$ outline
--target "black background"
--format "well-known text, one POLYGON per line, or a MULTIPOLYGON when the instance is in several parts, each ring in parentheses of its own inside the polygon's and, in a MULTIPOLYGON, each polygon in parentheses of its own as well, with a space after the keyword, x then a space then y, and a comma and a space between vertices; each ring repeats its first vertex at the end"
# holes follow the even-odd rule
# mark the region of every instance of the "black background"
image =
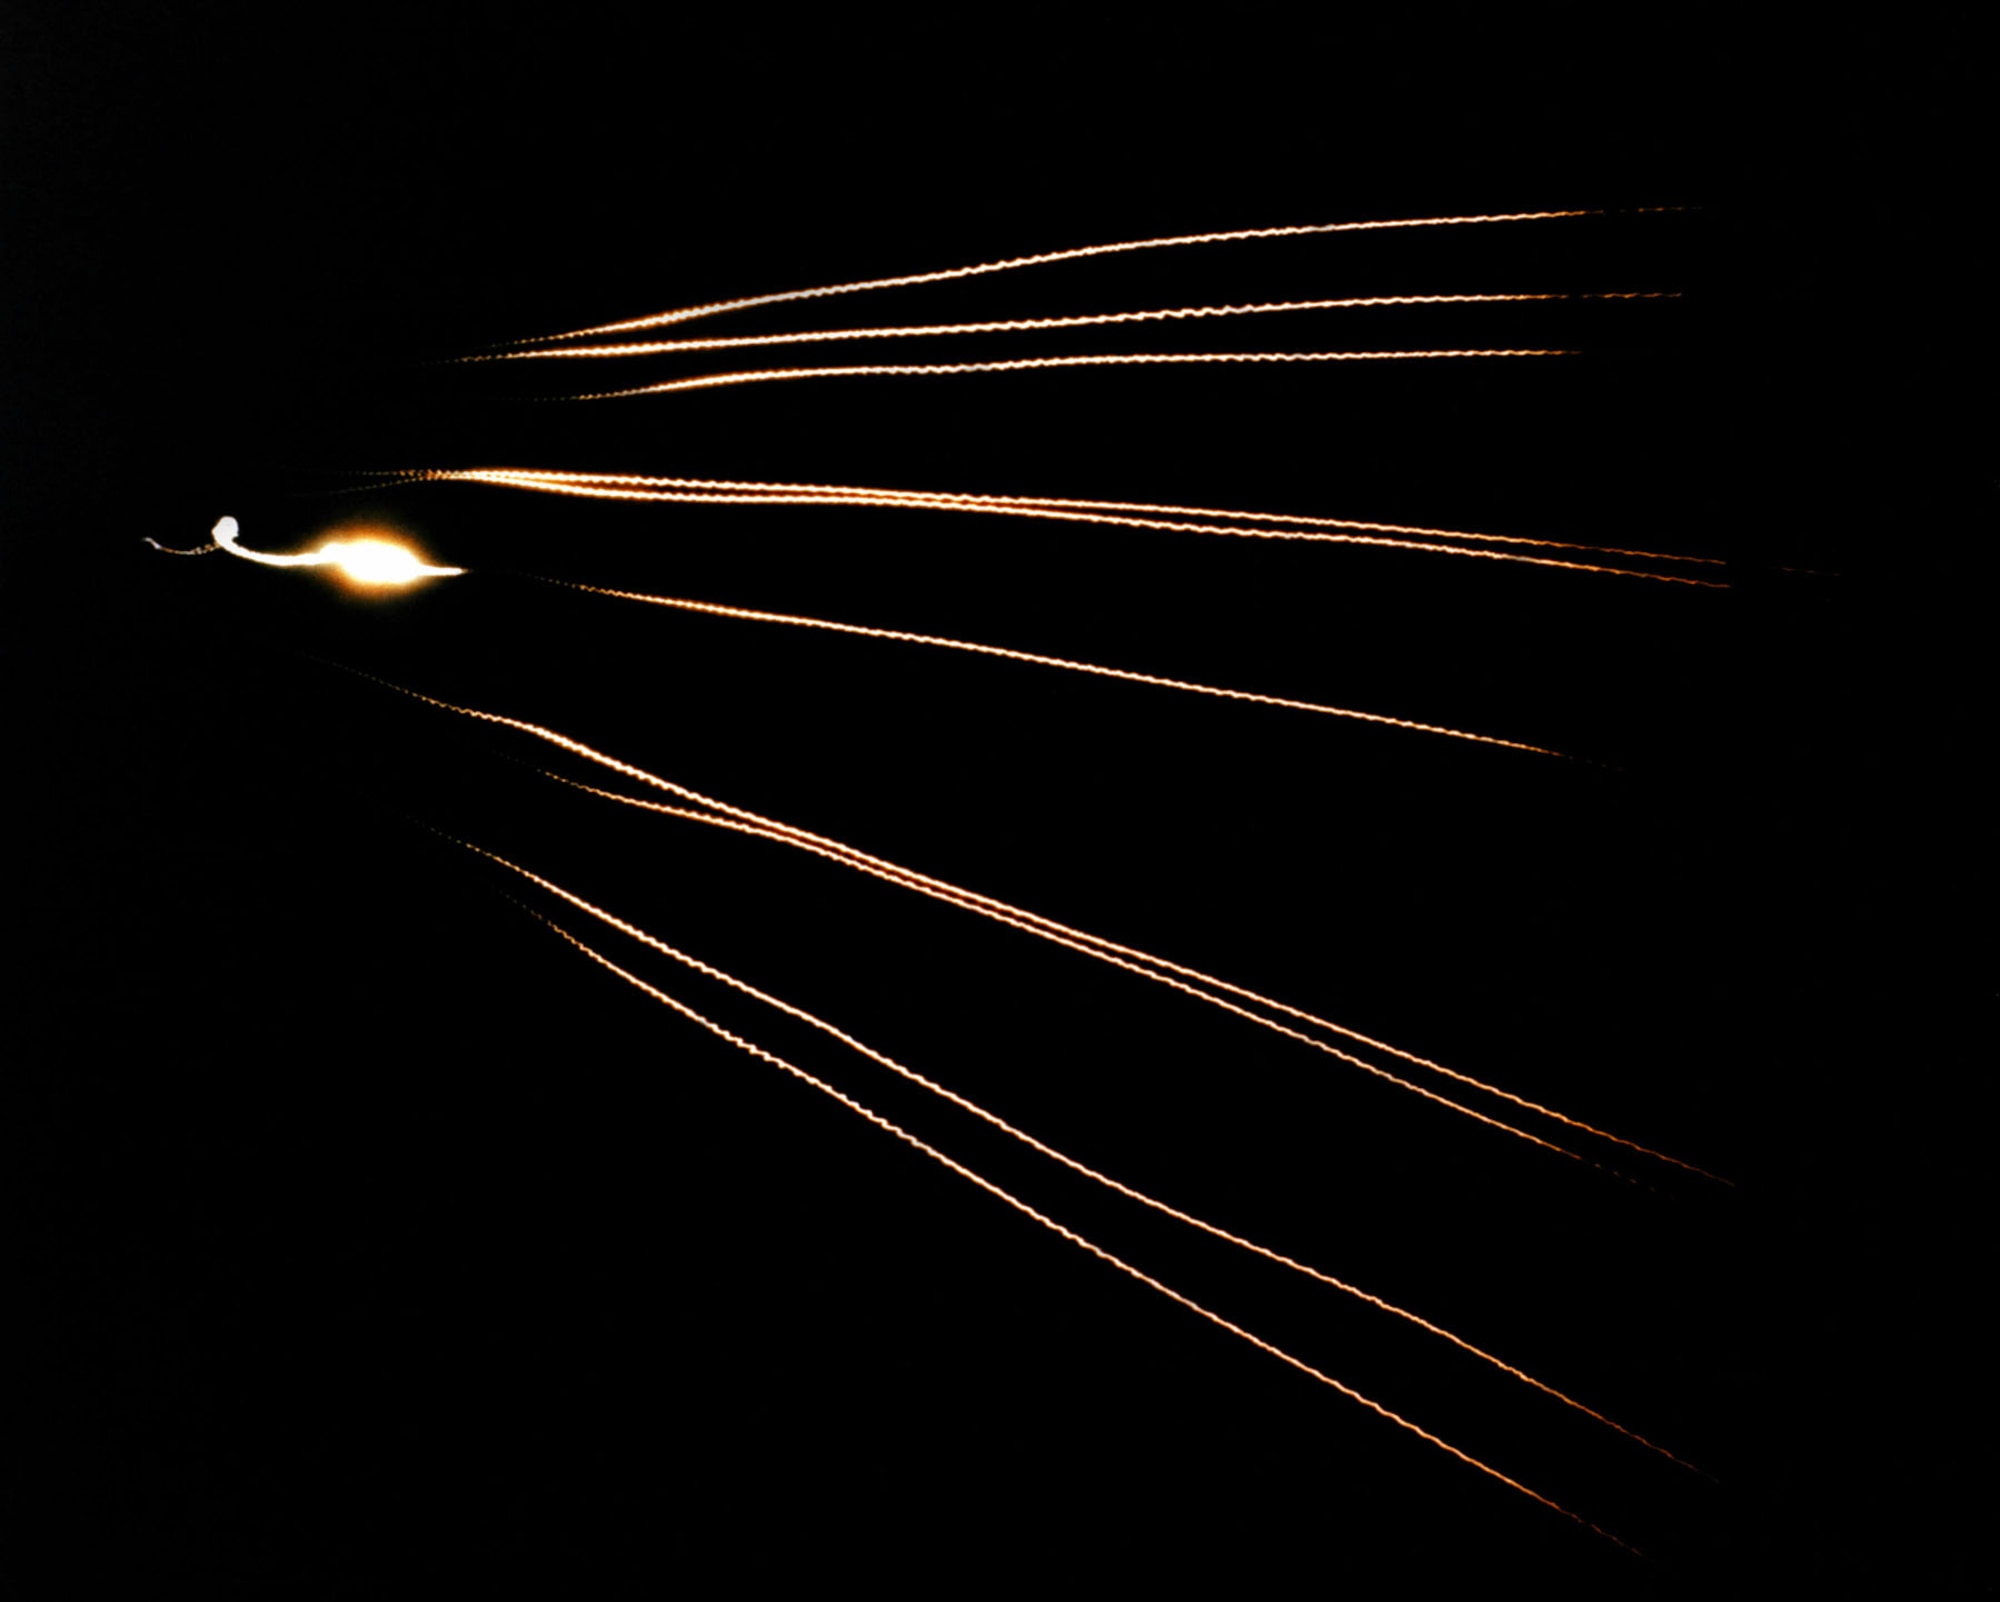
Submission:
POLYGON ((1012 13, 938 37, 781 24, 690 30, 521 11, 379 28, 81 8, 8 40, 6 641, 16 796, 6 1178, 22 1358, 9 1372, 24 1595, 435 1595, 518 1582, 616 1595, 822 1579, 935 1594, 997 1576, 1047 1585, 1535 1582, 1605 1592, 1992 1587, 1977 1440, 1991 1408, 1971 1312, 1983 1245, 1987 868, 1979 778, 1993 470, 1976 400, 1992 347, 1969 223, 1981 82, 1941 42, 1858 65, 1683 39, 1619 44, 1554 11, 1531 37, 1304 40, 1247 14, 1200 33, 1093 31, 1012 13), (713 333, 1345 294, 1670 287, 1680 303, 1354 313, 921 347, 930 359, 1091 350, 1573 345, 1573 360, 844 380, 551 406, 582 365, 431 366, 490 342, 717 298, 1187 230, 1577 206, 1693 211, 1169 251, 738 317, 713 333), (1102 1202, 858 1062, 606 935, 606 952, 938 1143, 1134 1262, 1648 1551, 1642 1564, 1186 1314, 592 968, 508 902, 523 889, 421 825, 504 852, 1173 1201, 1431 1316, 1702 1463, 1699 1482, 1394 1322, 1102 1202), (1734 1190, 1634 1163, 1634 1185, 1527 1148, 1130 978, 782 850, 567 795, 522 765, 547 753, 371 688, 321 658, 552 727, 672 778, 1293 1000, 1730 1176, 1734 1190), (1247 505, 1711 554, 1730 562, 1726 594, 1473 561, 903 513, 599 506, 455 485, 329 496, 353 468, 543 466, 1247 505), (970 637, 1482 730, 1602 760, 1597 768, 880 644, 683 616, 547 588, 536 574, 970 637), (170 559, 228 511, 271 550, 366 514, 474 574, 388 603, 223 558, 170 559))

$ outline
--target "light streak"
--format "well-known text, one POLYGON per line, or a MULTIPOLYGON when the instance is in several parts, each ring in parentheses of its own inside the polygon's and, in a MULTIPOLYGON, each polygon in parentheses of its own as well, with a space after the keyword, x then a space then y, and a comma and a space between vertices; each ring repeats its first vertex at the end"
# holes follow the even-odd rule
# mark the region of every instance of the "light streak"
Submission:
MULTIPOLYGON (((907 1081, 945 1100, 1042 1155, 1116 1193, 1175 1220, 1340 1291, 1437 1336, 1491 1366, 1571 1407, 1669 1460, 1692 1470, 1694 1466, 1559 1390, 1422 1317, 1297 1260, 1220 1227, 1137 1190, 1043 1142, 984 1107, 869 1046, 824 1019, 674 947, 590 901, 496 853, 466 841, 458 841, 468 849, 505 868, 650 949, 816 1029, 907 1081)), ((677 815, 769 837, 771 832, 679 809, 657 808, 677 815)))
POLYGON ((1602 209, 1571 209, 1513 213, 1344 222, 1204 232, 1067 248, 923 273, 898 275, 718 301, 512 343, 520 345, 625 332, 671 325, 731 312, 888 288, 902 288, 963 279, 1093 257, 1179 247, 1388 230, 1481 225, 1606 215, 1602 209))
POLYGON ((1129 947, 816 834, 662 781, 662 788, 720 810, 726 816, 665 805, 593 786, 538 768, 549 779, 618 804, 724 828, 800 849, 1154 981, 1320 1051, 1456 1112, 1574 1160, 1587 1161, 1578 1154, 1439 1095, 1334 1046, 1199 988, 1205 985, 1268 1008, 1583 1132, 1732 1188, 1733 1183, 1706 1170, 1317 1015, 1141 949, 1129 947))
MULTIPOLYGON (((1012 1126, 993 1113, 858 1042, 825 1021, 693 959, 558 886, 480 847, 468 846, 640 942, 818 1028, 903 1077, 948 1100, 1037 1151, 1116 1192, 1197 1229, 1341 1291, 1430 1332, 1517 1379, 1579 1411, 1680 1466, 1699 1473, 1695 1465, 1531 1375, 1420 1316, 1296 1260, 1166 1204, 1072 1158, 1012 1126)), ((621 795, 540 770, 557 782, 615 802, 791 846, 953 904, 1156 981, 1260 1023, 1270 1022, 1181 982, 1072 939, 1035 928, 1026 913, 1018 917, 973 906, 969 892, 955 898, 910 873, 895 874, 796 834, 714 814, 621 795)), ((1281 1025, 1269 1026, 1378 1074, 1371 1065, 1281 1025)), ((1391 1082, 1464 1113, 1470 1110, 1386 1074, 1391 1082)), ((1521 1132, 1471 1113, 1509 1133, 1521 1132)))
POLYGON ((204 556, 221 552, 226 548, 211 539, 209 543, 194 547, 180 547, 168 546, 149 536, 144 536, 141 541, 161 553, 178 556, 204 556))
MULTIPOLYGON (((1560 1156, 1579 1162, 1589 1162, 1577 1153, 1431 1091, 1325 1042, 1264 1017, 1142 963, 1160 961, 1137 952, 1138 962, 1113 954, 1108 942, 1084 943, 1095 938, 1066 930, 1018 909, 861 853, 854 848, 731 807, 738 817, 720 816, 617 794, 538 768, 545 777, 584 792, 631 807, 719 827, 796 848, 1024 932, 1171 988, 1325 1053, 1419 1097, 1560 1156)), ((674 794, 695 795, 676 785, 667 786, 674 794)), ((727 805, 704 797, 712 807, 727 805)))
POLYGON ((878 326, 774 334, 509 350, 460 358, 465 362, 509 360, 628 357, 861 340, 1048 331, 1162 321, 1216 319, 1320 310, 1377 309, 1456 305, 1596 300, 1680 299, 1676 291, 1603 291, 1599 292, 1479 293, 1352 297, 1227 305, 1174 307, 1134 311, 920 325, 878 326))
MULTIPOLYGON (((717 480, 676 477, 529 469, 490 468, 453 470, 400 470, 390 475, 395 481, 464 481, 548 489, 566 485, 654 487, 744 493, 739 499, 779 498, 795 500, 859 498, 864 504, 904 503, 960 509, 962 505, 989 505, 1003 511, 1012 508, 1075 508, 1286 524, 1406 534, 1437 539, 1504 543, 1631 557, 1654 561, 1724 566, 1721 558, 1556 541, 1537 537, 1494 534, 1390 523, 1188 505, 1044 496, 1022 496, 764 481, 717 480)), ((1303 530, 1251 530, 1226 531, 1258 537, 1310 539, 1315 536, 1303 530)))
POLYGON ((579 498, 648 503, 763 505, 831 505, 940 510, 1242 538, 1355 545, 1452 555, 1718 589, 1731 587, 1724 581, 1480 548, 1487 543, 1620 556, 1656 562, 1723 566, 1718 559, 1576 544, 1522 536, 1494 535, 1355 520, 1300 518, 1288 520, 1315 526, 1299 528, 1232 527, 1186 520, 1196 515, 1278 523, 1289 521, 1273 514, 1122 502, 754 483, 504 469, 433 470, 430 480, 474 482, 579 498), (1134 510, 1172 514, 1168 519, 1131 516, 1134 510))
MULTIPOLYGON (((443 700, 365 671, 342 666, 341 670, 437 709, 527 735, 636 782, 762 829, 892 882, 899 882, 1058 944, 1081 943, 1072 948, 1201 999, 1284 1036, 1304 1042, 1374 1076, 1505 1133, 1573 1160, 1587 1161, 1574 1152, 1430 1091, 1349 1053, 1203 991, 1173 975, 1207 985, 1385 1053, 1574 1128, 1711 1179, 1720 1179, 1693 1165, 1615 1135, 1420 1056, 1201 971, 1092 934, 859 850, 841 841, 793 826, 671 781, 540 724, 443 700)), ((639 806, 651 806, 601 790, 594 793, 639 806)))
POLYGON ((1569 760, 1580 760, 1550 748, 1426 723, 1308 701, 1210 685, 964 640, 621 590, 563 580, 543 580, 586 593, 736 620, 777 623, 899 643, 920 644, 1253 704, 1326 715, 1569 760))
POLYGON ((367 587, 399 586, 424 578, 464 574, 466 569, 426 564, 405 546, 373 536, 331 540, 311 551, 288 554, 260 552, 245 548, 238 542, 239 526, 235 517, 223 516, 211 530, 216 546, 235 556, 273 567, 336 567, 350 582, 367 587))
POLYGON ((1637 1556, 1637 1549, 1577 1514, 1295 1356, 1170 1287, 1060 1223, 827 1082, 728 1029, 618 965, 549 918, 534 913, 546 926, 599 966, 744 1053, 777 1068, 828 1097, 1056 1235, 1217 1326, 1491 1478, 1637 1556))
POLYGON ((757 383, 832 377, 909 377, 1007 373, 1089 367, 1230 364, 1238 365, 1349 362, 1382 362, 1460 359, 1560 357, 1579 354, 1571 349, 1428 349, 1424 350, 1116 353, 1026 358, 958 363, 872 364, 759 369, 696 376, 618 390, 549 397, 553 400, 589 401, 624 398, 757 383))

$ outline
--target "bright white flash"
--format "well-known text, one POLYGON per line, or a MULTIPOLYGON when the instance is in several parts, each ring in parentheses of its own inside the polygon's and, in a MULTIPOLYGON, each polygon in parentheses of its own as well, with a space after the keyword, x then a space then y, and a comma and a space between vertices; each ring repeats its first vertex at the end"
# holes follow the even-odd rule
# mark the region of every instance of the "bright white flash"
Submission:
POLYGON ((291 567, 334 566, 352 583, 373 587, 404 585, 422 578, 462 575, 466 569, 428 564, 407 547, 379 537, 330 540, 313 551, 291 554, 255 552, 238 544, 240 526, 235 518, 225 515, 216 522, 211 534, 217 546, 231 554, 267 565, 291 567))
POLYGON ((402 584, 422 577, 458 574, 462 569, 431 566, 422 562, 407 548, 386 540, 370 538, 331 542, 320 548, 319 554, 342 569, 350 580, 368 584, 402 584))

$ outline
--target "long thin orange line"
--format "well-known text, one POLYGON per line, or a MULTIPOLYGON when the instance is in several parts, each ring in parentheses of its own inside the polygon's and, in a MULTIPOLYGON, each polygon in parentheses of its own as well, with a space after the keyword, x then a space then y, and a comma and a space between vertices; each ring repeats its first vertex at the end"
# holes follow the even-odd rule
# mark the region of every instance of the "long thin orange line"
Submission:
MULTIPOLYGON (((1457 1102, 1332 1046, 1175 978, 1034 927, 1002 913, 981 908, 899 876, 782 832, 782 826, 764 827, 645 802, 549 775, 595 795, 641 808, 702 821, 798 847, 877 877, 1011 926, 1178 990, 1333 1056, 1376 1077, 1434 1103, 1561 1156, 1599 1168, 1575 1152, 1457 1102)), ((648 938, 620 924, 616 925, 637 938, 648 938)))
POLYGON ((862 327, 776 334, 509 350, 460 358, 464 363, 504 360, 627 357, 860 340, 1048 331, 1162 321, 1216 319, 1306 311, 1588 300, 1680 299, 1676 291, 1617 291, 1611 292, 1483 293, 1351 297, 1222 305, 1188 306, 1121 312, 931 324, 862 327))
POLYGON ((1298 1358, 1187 1297, 1058 1222, 821 1079, 727 1029, 616 964, 552 920, 535 913, 546 926, 593 961, 637 989, 750 1056, 764 1061, 820 1092, 1067 1241, 1201 1317, 1312 1378, 1471 1467, 1634 1554, 1638 1550, 1584 1518, 1298 1358))
MULTIPOLYGON (((467 847, 516 872, 638 941, 819 1029, 908 1080, 936 1094, 1051 1159, 1147 1207, 1345 1293, 1432 1333, 1496 1368, 1592 1418, 1642 1446, 1693 1472, 1702 1472, 1672 1452, 1521 1369, 1416 1314, 1292 1258, 1167 1204, 1071 1157, 1002 1119, 996 1114, 865 1045, 829 1023, 680 952, 596 906, 496 854, 471 845, 467 847)), ((774 829, 696 810, 624 796, 541 770, 554 781, 615 802, 800 849, 985 916, 1185 992, 1260 1023, 1268 1021, 1189 985, 1074 941, 1038 930, 1020 919, 972 907, 964 901, 774 829)), ((1369 1065, 1283 1026, 1273 1025, 1278 1031, 1368 1069, 1369 1065)), ((1388 1075, 1395 1084, 1428 1093, 1388 1075)), ((1432 1095, 1455 1110, 1468 1110, 1432 1095)))
MULTIPOLYGON (((1694 1466, 1605 1415, 1434 1323, 1295 1259, 1215 1225, 1127 1185, 1049 1145, 978 1104, 862 1042, 826 1020, 677 949, 589 901, 503 857, 468 842, 459 842, 633 939, 699 973, 805 1023, 910 1082, 942 1098, 1044 1156, 1113 1191, 1173 1219, 1338 1290, 1427 1331, 1683 1467, 1698 1472, 1694 1466)), ((685 809, 634 801, 647 809, 796 845, 773 831, 685 809)))
POLYGON ((1119 956, 1165 970, 1133 969, 1291 1038, 1298 1039, 1367 1072, 1516 1137, 1580 1161, 1578 1154, 1422 1088, 1348 1053, 1167 977, 1174 973, 1263 1006, 1621 1146, 1725 1184, 1731 1183, 1694 1165, 1613 1134, 1381 1040, 1198 970, 1088 932, 870 854, 841 841, 799 828, 676 783, 539 724, 452 703, 358 669, 343 667, 346 672, 440 710, 523 733, 654 789, 825 850, 852 865, 915 888, 926 887, 998 921, 1023 920, 1029 931, 1059 943, 1084 942, 1076 948, 1124 968, 1119 956))
MULTIPOLYGON (((437 475, 577 498, 663 504, 825 505, 928 509, 1241 538, 1353 545, 1451 555, 1717 589, 1731 587, 1721 581, 1449 543, 1444 539, 1397 538, 1382 534, 1336 533, 1322 529, 1248 528, 1066 509, 1063 503, 1038 504, 1019 497, 1000 505, 997 498, 913 497, 894 492, 771 494, 628 488, 615 485, 518 474, 504 476, 467 472, 437 475)), ((1595 549, 1506 536, 1467 535, 1454 537, 1577 550, 1595 549)), ((1622 553, 1654 560, 1711 563, 1712 558, 1657 556, 1635 552, 1622 553)), ((1335 520, 1315 519, 1325 526, 1335 520)))
POLYGON ((1430 724, 1290 698, 1197 683, 969 641, 629 591, 548 578, 549 583, 608 598, 624 599, 699 614, 741 620, 782 624, 900 643, 920 644, 1225 699, 1332 716, 1570 760, 1565 753, 1526 743, 1430 724))
POLYGON ((702 375, 625 389, 552 397, 548 399, 584 401, 632 397, 756 383, 831 377, 901 377, 988 374, 1085 367, 1225 364, 1273 364, 1327 362, 1375 362, 1450 359, 1556 357, 1578 354, 1568 349, 1439 349, 1400 351, 1334 351, 1126 353, 1046 357, 960 363, 868 364, 762 369, 702 375))
MULTIPOLYGON (((1075 951, 1173 989, 1332 1056, 1388 1082, 1517 1137, 1576 1160, 1585 1161, 1579 1154, 1439 1095, 1334 1046, 1199 988, 1205 984, 1316 1026, 1573 1128, 1728 1186, 1731 1182, 1689 1163, 1624 1138, 1390 1044, 1208 974, 1126 946, 864 852, 859 849, 702 796, 702 803, 734 814, 724 817, 630 797, 538 768, 550 780, 620 804, 726 828, 800 849, 1075 951)), ((671 784, 673 793, 695 795, 671 784)))
POLYGON ((748 481, 531 469, 486 468, 449 470, 415 470, 397 477, 507 485, 523 484, 548 491, 562 485, 651 488, 744 493, 743 501, 770 497, 788 503, 853 497, 919 505, 990 505, 1002 511, 1018 507, 1124 512, 1305 526, 1302 530, 1234 531, 1259 537, 1312 538, 1307 529, 1329 528, 1427 537, 1434 539, 1518 545, 1630 557, 1659 562, 1722 566, 1721 558, 1630 549, 1517 535, 1505 535, 1372 521, 1176 504, 1049 496, 1026 496, 768 481, 748 481))
MULTIPOLYGON (((1007 905, 900 867, 883 859, 873 857, 841 842, 798 829, 678 784, 538 724, 445 701, 357 669, 343 668, 348 672, 425 704, 482 722, 528 734, 618 774, 701 806, 806 841, 840 855, 854 859, 855 865, 865 862, 885 871, 880 877, 904 875, 983 904, 977 911, 989 906, 995 910, 982 914, 993 918, 1006 912, 1047 925, 1049 929, 1147 961, 1158 961, 1163 969, 1173 965, 1086 934, 1007 905)), ((1587 1161, 1574 1152, 1416 1085, 1364 1060, 1266 1019, 1162 975, 1149 975, 1160 982, 1210 1001, 1214 1005, 1236 1012, 1274 1031, 1302 1041, 1390 1083, 1503 1132, 1576 1161, 1587 1161)), ((1262 1000, 1252 993, 1212 980, 1191 970, 1178 970, 1254 1000, 1262 1000)), ((1334 1032, 1367 1044, 1376 1044, 1363 1035, 1328 1024, 1334 1032)), ((1436 1068, 1426 1060, 1384 1048, 1419 1065, 1436 1068)), ((1099 959, 1126 967, 1115 958, 1101 955, 1099 959)), ((1493 1089, 1466 1078, 1467 1083, 1482 1089, 1493 1089)), ((1058 934, 1042 933, 1042 939, 1058 939, 1058 934)), ((1297 1014, 1302 1020, 1320 1022, 1305 1014, 1297 1014)))
POLYGON ((929 272, 906 274, 717 301, 627 320, 613 322, 512 343, 522 344, 616 333, 669 325, 751 308, 823 298, 877 289, 908 287, 969 278, 1078 259, 1156 249, 1281 238, 1413 228, 1459 226, 1604 215, 1601 208, 1284 226, 1187 234, 1067 248, 929 272))

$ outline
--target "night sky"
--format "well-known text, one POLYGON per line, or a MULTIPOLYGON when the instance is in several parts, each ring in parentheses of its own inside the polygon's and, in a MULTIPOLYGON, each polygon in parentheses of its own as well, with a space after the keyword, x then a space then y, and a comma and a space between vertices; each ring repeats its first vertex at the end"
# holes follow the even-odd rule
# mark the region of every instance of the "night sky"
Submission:
POLYGON ((5 1551, 22 1596, 441 1596, 514 1585, 614 1596, 821 1583, 936 1596, 974 1587, 1564 1587, 1599 1595, 1990 1593, 1989 1369, 1974 1321, 1987 1262, 1991 866, 1986 795, 1993 455, 1979 412, 1994 346, 1970 221, 1983 81, 1951 60, 1794 61, 1771 77, 1714 42, 1587 43, 1582 14, 1444 69, 1397 43, 958 24, 938 37, 595 25, 564 10, 481 10, 476 24, 255 26, 216 6, 5 25, 3 588, 16 835, 5 1085, 10 1455, 26 1486, 5 1551), (1090 351, 1564 346, 1571 359, 824 380, 581 404, 542 397, 752 362, 448 364, 494 343, 721 298, 1191 230, 1579 207, 1610 217, 1162 251, 716 319, 713 334, 1347 295, 1671 288, 1679 301, 1377 311, 829 349, 831 359, 963 360, 1090 351), (595 969, 522 910, 556 908, 452 839, 504 854, 948 1084, 1128 1182, 1428 1316, 1702 1465, 1702 1481, 1387 1317, 1101 1195, 830 1043, 571 915, 606 955, 848 1092, 1161 1279, 1646 1551, 1642 1563, 1197 1319, 595 969), (1591 1143, 1611 1172, 1538 1151, 1153 985, 780 847, 612 807, 549 782, 547 748, 422 707, 340 668, 544 725, 694 787, 1286 999, 1727 1176, 1733 1188, 1591 1143), (356 492, 358 470, 487 466, 800 480, 1268 508, 1718 556, 1727 592, 1424 555, 870 509, 600 506, 453 483, 356 492), (1482 731, 1590 758, 1573 763, 900 646, 667 612, 550 586, 564 579, 957 636, 1482 731), (355 518, 390 524, 470 575, 386 601, 220 556, 174 559, 228 512, 253 547, 290 551, 355 518))

